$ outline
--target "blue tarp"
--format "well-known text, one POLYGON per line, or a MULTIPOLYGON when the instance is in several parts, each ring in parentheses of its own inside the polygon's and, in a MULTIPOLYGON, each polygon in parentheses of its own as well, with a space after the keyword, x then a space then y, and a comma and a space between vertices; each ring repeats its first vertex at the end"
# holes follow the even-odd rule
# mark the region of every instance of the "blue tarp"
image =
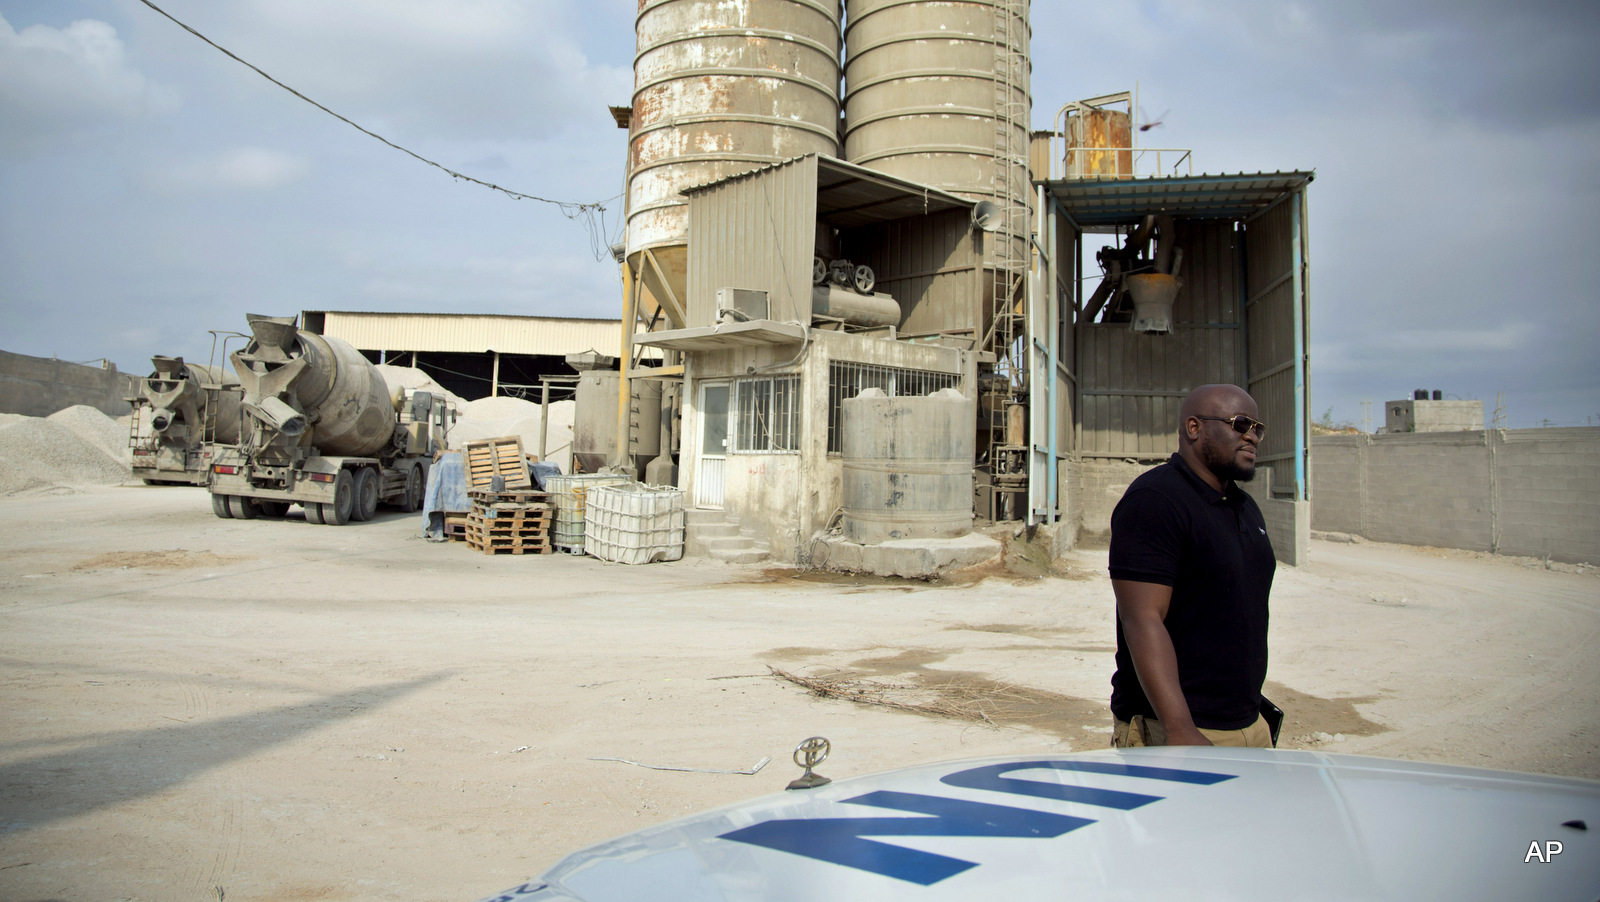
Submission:
POLYGON ((444 531, 444 512, 463 512, 471 509, 467 493, 465 455, 461 452, 444 452, 429 470, 423 508, 423 536, 432 541, 447 541, 444 531))
POLYGON ((558 465, 552 462, 541 461, 530 464, 531 479, 540 491, 546 491, 546 477, 563 475, 558 465))

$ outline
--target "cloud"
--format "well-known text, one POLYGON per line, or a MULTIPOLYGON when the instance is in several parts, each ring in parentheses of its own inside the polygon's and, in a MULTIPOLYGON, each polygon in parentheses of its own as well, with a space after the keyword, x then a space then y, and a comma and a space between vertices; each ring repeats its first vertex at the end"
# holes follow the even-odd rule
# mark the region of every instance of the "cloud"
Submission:
POLYGON ((178 106, 174 91, 151 81, 127 63, 123 43, 112 26, 98 20, 80 20, 60 29, 38 24, 18 32, 0 16, 0 120, 6 123, 0 131, 0 149, 16 153, 35 153, 62 136, 115 121, 125 121, 171 112, 178 106))
MULTIPOLYGON (((208 9, 207 20, 189 24, 288 85, 391 139, 443 138, 458 142, 547 139, 563 132, 576 120, 610 124, 603 107, 630 97, 631 71, 625 67, 592 62, 581 49, 579 4, 565 0, 460 0, 447 4, 409 0, 354 0, 333 4, 312 0, 256 0, 208 9)), ((242 68, 240 78, 258 78, 242 68)), ((195 52, 210 51, 197 43, 195 52)))
POLYGON ((169 193, 212 190, 251 191, 269 191, 300 181, 311 172, 311 164, 300 157, 277 151, 254 147, 240 147, 212 157, 196 159, 165 166, 151 172, 147 181, 152 189, 169 193))

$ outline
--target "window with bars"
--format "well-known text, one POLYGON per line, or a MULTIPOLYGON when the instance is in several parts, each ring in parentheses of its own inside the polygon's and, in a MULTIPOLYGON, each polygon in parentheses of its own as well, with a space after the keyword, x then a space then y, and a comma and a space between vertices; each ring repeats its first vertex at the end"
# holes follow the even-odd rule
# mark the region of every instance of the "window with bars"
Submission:
POLYGON ((891 397, 907 397, 924 396, 944 388, 959 387, 961 376, 957 374, 907 369, 886 366, 830 360, 827 453, 836 454, 842 452, 841 417, 843 400, 854 397, 867 388, 878 388, 891 397))
POLYGON ((799 376, 791 375, 766 378, 736 380, 734 384, 733 426, 730 453, 797 453, 799 437, 799 376))

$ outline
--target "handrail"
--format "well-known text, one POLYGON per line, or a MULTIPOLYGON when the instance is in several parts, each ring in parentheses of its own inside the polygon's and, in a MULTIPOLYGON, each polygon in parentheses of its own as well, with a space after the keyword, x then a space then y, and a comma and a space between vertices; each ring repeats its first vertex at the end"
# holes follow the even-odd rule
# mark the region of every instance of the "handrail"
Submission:
POLYGON ((1127 178, 1160 177, 1194 174, 1192 148, 1158 148, 1135 146, 1113 147, 1067 147, 1064 133, 1053 132, 1049 134, 1048 174, 1035 173, 1034 178, 1054 180, 1077 178, 1127 178), (1110 154, 1113 171, 1088 174, 1069 174, 1069 162, 1074 154, 1081 153, 1110 154), (1130 172, 1120 171, 1124 153, 1128 154, 1131 162, 1130 172))

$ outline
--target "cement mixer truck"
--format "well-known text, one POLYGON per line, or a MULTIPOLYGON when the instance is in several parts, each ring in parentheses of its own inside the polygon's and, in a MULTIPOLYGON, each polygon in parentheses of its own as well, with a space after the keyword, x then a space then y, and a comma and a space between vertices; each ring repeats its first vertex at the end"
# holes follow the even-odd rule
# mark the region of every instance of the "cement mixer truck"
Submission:
POLYGON ((295 319, 249 315, 250 342, 230 357, 242 386, 242 426, 237 444, 214 446, 209 489, 214 513, 221 518, 283 517, 294 504, 302 505, 308 522, 333 525, 370 519, 381 502, 409 512, 420 508, 429 467, 436 451, 444 449, 449 419, 447 406, 428 392, 404 389, 391 392, 377 368, 343 340, 297 329, 295 319))
POLYGON ((147 484, 178 484, 205 485, 210 475, 212 448, 216 443, 237 443, 240 425, 240 388, 236 381, 225 379, 221 368, 188 363, 181 357, 152 357, 153 372, 138 385, 138 393, 128 399, 134 408, 130 426, 131 472, 147 484))

